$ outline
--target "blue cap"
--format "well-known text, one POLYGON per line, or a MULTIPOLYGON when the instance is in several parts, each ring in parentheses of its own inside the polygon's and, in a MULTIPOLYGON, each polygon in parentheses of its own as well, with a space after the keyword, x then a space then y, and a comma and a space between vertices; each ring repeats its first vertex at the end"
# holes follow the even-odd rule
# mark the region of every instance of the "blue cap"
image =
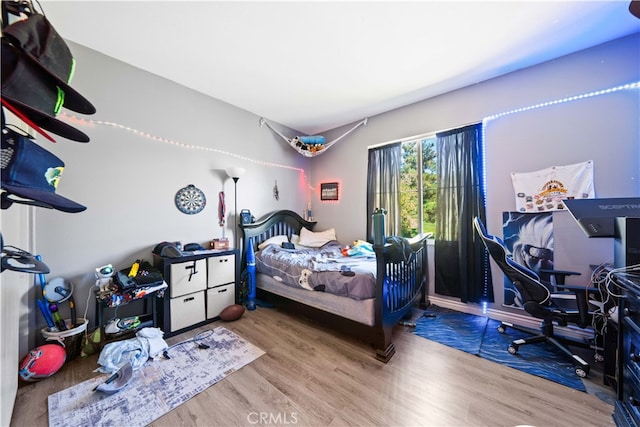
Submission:
MULTIPOLYGON (((50 207, 64 212, 75 213, 86 210, 85 206, 59 195, 55 192, 65 167, 64 162, 56 156, 26 137, 8 128, 3 128, 0 157, 1 173, 1 187, 10 193, 23 198, 43 203, 46 207, 50 207)), ((20 203, 18 199, 13 202, 20 203)))

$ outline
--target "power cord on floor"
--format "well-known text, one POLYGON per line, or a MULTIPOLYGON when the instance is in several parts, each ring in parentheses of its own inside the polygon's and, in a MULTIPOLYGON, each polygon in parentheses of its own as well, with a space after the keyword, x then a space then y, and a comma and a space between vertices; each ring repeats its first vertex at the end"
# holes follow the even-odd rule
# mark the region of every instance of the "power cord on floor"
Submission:
POLYGON ((210 347, 209 345, 202 342, 201 341, 207 338, 213 334, 213 330, 211 328, 210 330, 206 330, 196 334, 193 338, 182 341, 172 345, 163 351, 163 355, 166 359, 170 359, 169 350, 178 346, 186 344, 194 341, 199 349, 209 349, 210 347))

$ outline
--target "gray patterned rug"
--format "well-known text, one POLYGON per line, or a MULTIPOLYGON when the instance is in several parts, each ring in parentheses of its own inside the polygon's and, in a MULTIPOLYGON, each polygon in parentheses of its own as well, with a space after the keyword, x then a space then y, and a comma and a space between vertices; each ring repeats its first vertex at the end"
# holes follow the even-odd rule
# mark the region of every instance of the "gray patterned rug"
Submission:
POLYGON ((216 327, 211 335, 198 341, 209 346, 209 349, 199 349, 195 343, 188 343, 170 349, 170 359, 150 360, 138 370, 134 372, 134 377, 126 388, 115 394, 110 395, 93 391, 95 386, 105 381, 108 375, 101 375, 54 394, 48 396, 49 426, 144 426, 175 408, 222 379, 263 355, 264 351, 223 327, 216 327))

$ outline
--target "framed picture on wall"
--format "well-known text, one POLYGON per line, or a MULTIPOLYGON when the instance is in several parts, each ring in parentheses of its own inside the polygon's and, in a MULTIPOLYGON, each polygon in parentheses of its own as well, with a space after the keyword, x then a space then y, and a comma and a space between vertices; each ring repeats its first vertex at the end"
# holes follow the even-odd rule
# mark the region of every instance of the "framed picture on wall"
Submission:
POLYGON ((338 182, 332 182, 330 183, 321 183, 321 192, 320 196, 322 201, 335 201, 339 200, 339 186, 338 182))

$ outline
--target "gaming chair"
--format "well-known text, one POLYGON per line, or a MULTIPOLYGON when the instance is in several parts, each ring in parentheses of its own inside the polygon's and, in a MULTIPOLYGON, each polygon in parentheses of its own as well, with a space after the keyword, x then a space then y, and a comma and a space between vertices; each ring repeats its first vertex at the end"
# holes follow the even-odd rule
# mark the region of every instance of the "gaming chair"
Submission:
POLYGON ((504 333, 508 327, 530 334, 529 338, 513 340, 508 349, 509 353, 516 354, 519 347, 523 345, 544 342, 550 343, 570 357, 575 366, 575 373, 581 377, 587 377, 591 366, 574 352, 569 349, 565 344, 569 344, 584 348, 592 348, 591 343, 572 340, 554 335, 554 322, 561 326, 565 326, 570 323, 583 328, 592 325, 594 314, 590 312, 587 295, 598 291, 594 288, 587 288, 580 286, 570 286, 564 285, 564 275, 580 273, 561 271, 548 271, 552 275, 557 274, 561 276, 555 284, 556 289, 552 288, 550 284, 543 283, 535 272, 513 261, 508 255, 506 247, 500 238, 488 234, 483 223, 476 217, 474 221, 474 227, 491 257, 513 284, 519 294, 524 310, 535 318, 542 319, 541 331, 537 331, 524 327, 502 322, 498 329, 499 333, 504 333), (557 289, 563 290, 558 293, 557 289))

